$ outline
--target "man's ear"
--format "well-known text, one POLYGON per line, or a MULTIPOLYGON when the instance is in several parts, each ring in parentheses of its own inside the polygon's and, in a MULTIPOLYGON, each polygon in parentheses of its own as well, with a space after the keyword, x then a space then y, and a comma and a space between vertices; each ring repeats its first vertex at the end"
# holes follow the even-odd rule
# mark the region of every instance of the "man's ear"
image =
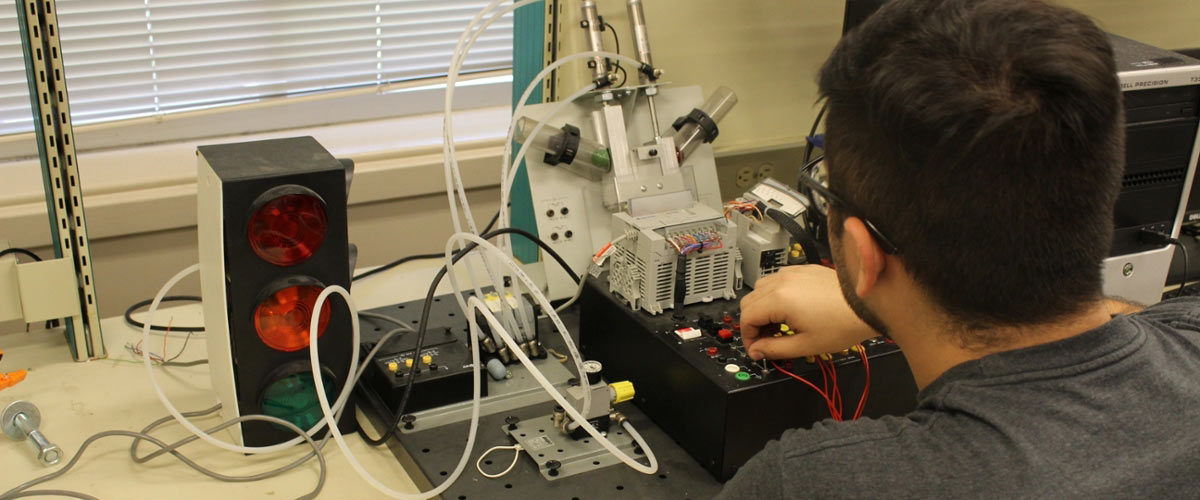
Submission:
POLYGON ((861 297, 866 297, 874 287, 881 276, 886 266, 885 252, 871 235, 862 220, 856 217, 847 217, 844 221, 843 226, 842 243, 843 251, 851 250, 857 253, 858 271, 856 286, 856 294, 861 297))

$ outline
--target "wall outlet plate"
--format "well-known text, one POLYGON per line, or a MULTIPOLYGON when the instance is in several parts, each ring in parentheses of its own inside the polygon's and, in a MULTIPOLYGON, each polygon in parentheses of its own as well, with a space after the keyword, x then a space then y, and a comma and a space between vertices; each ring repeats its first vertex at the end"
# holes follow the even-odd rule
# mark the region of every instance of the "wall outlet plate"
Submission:
POLYGON ((728 152, 719 154, 716 159, 717 174, 722 200, 728 201, 740 196, 757 182, 769 177, 780 181, 790 186, 796 186, 796 170, 801 166, 804 148, 802 146, 786 145, 774 149, 739 152, 728 152))

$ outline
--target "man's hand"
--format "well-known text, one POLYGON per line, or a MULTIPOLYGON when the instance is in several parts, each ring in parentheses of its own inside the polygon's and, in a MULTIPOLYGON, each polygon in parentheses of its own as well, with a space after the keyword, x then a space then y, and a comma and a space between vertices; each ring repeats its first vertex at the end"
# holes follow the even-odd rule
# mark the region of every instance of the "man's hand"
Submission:
POLYGON ((839 351, 878 334, 858 318, 842 296, 835 270, 818 265, 786 266, 778 272, 760 279, 754 291, 744 297, 741 302, 741 331, 742 341, 753 359, 786 359, 839 351), (795 334, 779 337, 772 336, 777 330, 765 328, 786 323, 795 334))

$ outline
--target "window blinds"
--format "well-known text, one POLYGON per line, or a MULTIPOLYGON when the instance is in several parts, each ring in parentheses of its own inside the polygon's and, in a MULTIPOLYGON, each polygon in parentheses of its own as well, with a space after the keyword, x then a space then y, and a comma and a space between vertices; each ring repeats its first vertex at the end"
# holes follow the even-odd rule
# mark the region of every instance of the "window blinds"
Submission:
MULTIPOLYGON (((58 14, 74 123, 81 124, 198 109, 356 87, 444 76, 459 35, 487 0, 58 0, 58 14)), ((14 2, 0 10, 0 134, 29 131, 32 125, 14 2)), ((480 39, 465 62, 464 73, 512 67, 512 16, 496 22, 480 39)))

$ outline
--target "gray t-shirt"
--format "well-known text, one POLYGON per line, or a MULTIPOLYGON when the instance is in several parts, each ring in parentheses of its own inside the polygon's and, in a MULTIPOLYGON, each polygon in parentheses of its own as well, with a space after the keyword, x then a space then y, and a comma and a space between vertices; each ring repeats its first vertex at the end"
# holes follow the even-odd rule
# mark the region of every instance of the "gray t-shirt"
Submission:
POLYGON ((1113 498, 1200 498, 1200 298, 1187 297, 1160 303, 1132 316, 1118 316, 1097 329, 1061 341, 995 354, 953 367, 919 393, 917 410, 905 416, 843 422, 823 421, 808 430, 789 430, 754 457, 726 484, 718 499, 835 498, 1064 498, 1095 500, 1113 498))

